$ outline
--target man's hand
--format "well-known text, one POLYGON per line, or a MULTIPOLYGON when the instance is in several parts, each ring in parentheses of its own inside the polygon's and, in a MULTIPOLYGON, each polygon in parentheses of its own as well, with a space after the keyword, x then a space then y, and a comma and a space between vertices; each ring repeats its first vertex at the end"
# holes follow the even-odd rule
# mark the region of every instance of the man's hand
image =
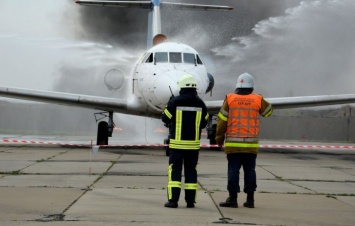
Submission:
POLYGON ((224 143, 224 139, 219 139, 219 137, 215 137, 217 138, 215 139, 217 144, 219 147, 223 147, 224 143))

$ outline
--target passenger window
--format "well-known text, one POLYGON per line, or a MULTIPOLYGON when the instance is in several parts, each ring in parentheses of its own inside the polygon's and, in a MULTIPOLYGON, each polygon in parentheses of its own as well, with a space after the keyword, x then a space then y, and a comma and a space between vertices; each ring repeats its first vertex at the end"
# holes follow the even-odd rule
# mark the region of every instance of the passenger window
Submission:
POLYGON ((167 52, 156 52, 155 55, 155 60, 156 64, 158 62, 168 62, 168 57, 167 52))
POLYGON ((147 54, 144 59, 144 62, 147 63, 152 63, 153 61, 153 53, 149 53, 151 54, 147 54))
POLYGON ((190 53, 183 53, 184 61, 184 63, 188 63, 195 64, 195 55, 190 53))
POLYGON ((171 52, 169 54, 170 63, 181 63, 182 61, 181 53, 171 52))
POLYGON ((199 56, 197 55, 196 54, 197 58, 197 64, 203 64, 199 56))

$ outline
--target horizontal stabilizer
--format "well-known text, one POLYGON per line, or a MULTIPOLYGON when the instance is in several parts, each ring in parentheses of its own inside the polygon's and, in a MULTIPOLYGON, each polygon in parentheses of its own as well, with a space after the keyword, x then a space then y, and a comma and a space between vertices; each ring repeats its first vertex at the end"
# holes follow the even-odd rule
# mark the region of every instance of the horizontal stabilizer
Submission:
POLYGON ((84 5, 101 6, 116 7, 137 8, 151 9, 151 1, 110 1, 92 0, 77 0, 75 1, 77 4, 84 5))
POLYGON ((214 10, 233 10, 233 7, 228 6, 212 5, 193 4, 179 3, 166 2, 162 2, 161 5, 161 7, 171 7, 175 9, 183 9, 202 10, 207 11, 214 10))
MULTIPOLYGON (((152 7, 154 2, 152 1, 116 1, 94 0, 76 0, 76 3, 82 5, 102 6, 115 7, 140 8, 149 9, 153 8, 152 7)), ((233 10, 233 7, 227 6, 213 5, 191 4, 182 3, 164 2, 160 2, 160 6, 166 8, 183 9, 204 10, 204 11, 211 10, 233 10)))

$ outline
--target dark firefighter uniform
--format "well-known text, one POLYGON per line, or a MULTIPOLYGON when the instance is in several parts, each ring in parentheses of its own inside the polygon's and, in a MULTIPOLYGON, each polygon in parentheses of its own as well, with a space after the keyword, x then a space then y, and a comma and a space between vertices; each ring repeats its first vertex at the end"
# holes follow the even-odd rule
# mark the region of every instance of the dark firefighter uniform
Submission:
POLYGON ((207 109, 203 101, 197 96, 196 88, 190 88, 181 88, 180 95, 171 99, 168 103, 162 115, 162 121, 169 126, 170 134, 170 140, 169 147, 170 151, 168 173, 168 186, 167 193, 169 202, 164 205, 167 207, 171 207, 176 208, 180 197, 182 169, 184 165, 185 184, 184 182, 185 196, 185 200, 187 203, 187 207, 193 207, 196 200, 197 182, 197 171, 196 167, 198 162, 198 158, 200 146, 201 129, 206 128, 208 117, 207 109))

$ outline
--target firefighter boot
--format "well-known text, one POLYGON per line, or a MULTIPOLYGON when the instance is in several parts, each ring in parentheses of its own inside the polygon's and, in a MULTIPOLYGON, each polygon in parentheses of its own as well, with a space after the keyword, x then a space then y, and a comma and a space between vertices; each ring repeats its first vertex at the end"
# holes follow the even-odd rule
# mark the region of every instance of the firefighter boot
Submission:
POLYGON ((221 207, 225 207, 238 208, 237 197, 237 195, 230 195, 226 200, 225 202, 220 202, 219 205, 221 207))
POLYGON ((244 202, 243 206, 248 208, 252 208, 256 207, 254 205, 254 192, 250 192, 252 193, 247 193, 247 199, 245 203, 244 202))
POLYGON ((169 201, 165 203, 164 206, 168 208, 177 208, 178 207, 178 203, 176 202, 169 201))

